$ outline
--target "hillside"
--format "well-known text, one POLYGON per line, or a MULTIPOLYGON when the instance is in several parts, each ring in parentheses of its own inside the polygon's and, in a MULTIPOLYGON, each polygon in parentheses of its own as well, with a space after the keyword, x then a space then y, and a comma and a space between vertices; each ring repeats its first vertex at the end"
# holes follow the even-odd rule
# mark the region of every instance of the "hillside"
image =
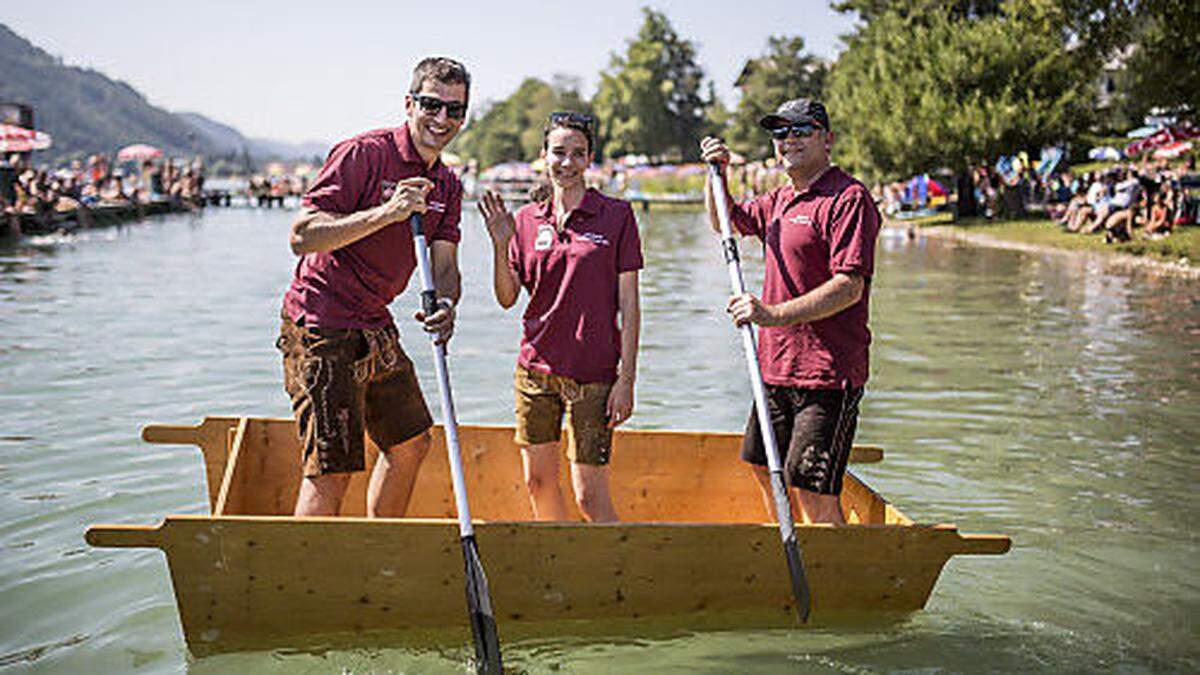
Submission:
POLYGON ((146 143, 160 148, 174 156, 204 155, 210 158, 224 157, 237 161, 247 152, 253 160, 322 158, 328 148, 320 143, 295 144, 267 139, 248 139, 234 128, 195 113, 174 113, 153 105, 139 92, 129 85, 94 70, 64 65, 60 58, 51 55, 0 23, 0 101, 13 101, 33 105, 37 129, 50 133, 54 140, 53 148, 36 154, 37 161, 54 163, 67 158, 96 153, 110 154, 130 143, 146 143))
POLYGON ((67 66, 0 23, 0 99, 26 103, 34 107, 36 126, 54 137, 54 148, 38 154, 39 160, 53 161, 67 156, 97 152, 109 153, 129 143, 149 143, 174 154, 215 154, 213 144, 178 116, 148 103, 142 95, 124 82, 115 81, 94 70, 67 66))

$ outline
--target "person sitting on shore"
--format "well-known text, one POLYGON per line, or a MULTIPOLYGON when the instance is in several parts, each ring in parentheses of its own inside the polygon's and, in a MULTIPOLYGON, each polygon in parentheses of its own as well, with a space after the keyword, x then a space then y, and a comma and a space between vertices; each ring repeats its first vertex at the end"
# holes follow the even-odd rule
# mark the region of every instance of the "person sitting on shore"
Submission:
POLYGON ((113 175, 109 180, 104 183, 99 193, 101 203, 107 205, 129 205, 134 202, 125 192, 123 184, 123 178, 118 175, 113 175))
POLYGON ((1153 195, 1148 214, 1142 220, 1142 235, 1147 238, 1160 238, 1171 235, 1173 223, 1172 214, 1168 206, 1165 192, 1161 191, 1153 195))
POLYGON ((1109 201, 1111 197, 1108 179, 1103 175, 1097 174, 1088 188, 1084 204, 1077 209, 1073 222, 1067 227, 1071 231, 1085 233, 1092 233, 1103 223, 1103 219, 1107 217, 1109 210, 1109 201))
POLYGON ((1117 175, 1121 180, 1113 187, 1113 195, 1109 202, 1110 212, 1103 222, 1106 243, 1110 243, 1115 240, 1124 241, 1129 240, 1134 222, 1134 217, 1139 203, 1138 198, 1141 186, 1137 176, 1133 171, 1123 171, 1117 175))
POLYGON ((1061 212, 1057 215, 1056 220, 1065 230, 1070 230, 1075 221, 1076 215, 1080 208, 1087 204, 1086 197, 1087 186, 1092 182, 1090 172, 1075 180, 1067 186, 1070 196, 1066 199, 1066 203, 1061 212))

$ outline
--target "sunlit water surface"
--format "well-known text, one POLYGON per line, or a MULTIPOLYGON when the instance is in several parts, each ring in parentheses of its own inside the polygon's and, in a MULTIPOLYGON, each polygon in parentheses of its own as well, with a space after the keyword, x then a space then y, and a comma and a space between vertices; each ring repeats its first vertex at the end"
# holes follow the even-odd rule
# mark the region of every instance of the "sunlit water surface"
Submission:
MULTIPOLYGON (((504 644, 507 664, 526 672, 724 672, 1195 671, 1199 665, 1200 559, 1197 555, 1200 404, 1200 287, 1194 282, 1108 272, 1096 262, 965 247, 883 233, 872 297, 873 366, 858 439, 886 447, 886 461, 857 469, 866 480, 919 522, 957 522, 965 531, 1007 533, 1015 543, 1008 556, 959 558, 948 564, 925 611, 886 627, 705 633, 680 630, 599 638, 549 636, 504 644)), ((200 455, 191 448, 143 445, 137 431, 145 422, 194 423, 207 413, 287 415, 274 340, 280 299, 295 261, 285 246, 290 212, 215 208, 197 216, 167 216, 120 228, 10 243, 0 249, 0 669, 69 672, 465 672, 467 647, 407 648, 396 645, 345 651, 282 650, 190 659, 185 649, 163 555, 157 551, 90 549, 82 539, 86 525, 98 522, 154 523, 163 514, 207 510, 200 455)), ((715 240, 695 212, 662 211, 640 217, 647 263, 642 282, 644 325, 635 427, 740 430, 749 395, 739 343, 721 311, 728 283, 715 240)), ((503 313, 490 298, 490 252, 478 216, 468 207, 461 256, 466 294, 451 359, 462 422, 509 423, 511 374, 518 340, 518 312, 503 313)), ((417 299, 409 292, 392 306, 428 393, 435 400, 428 348, 409 320, 417 299)), ((757 286, 759 255, 749 250, 749 276, 757 286)))

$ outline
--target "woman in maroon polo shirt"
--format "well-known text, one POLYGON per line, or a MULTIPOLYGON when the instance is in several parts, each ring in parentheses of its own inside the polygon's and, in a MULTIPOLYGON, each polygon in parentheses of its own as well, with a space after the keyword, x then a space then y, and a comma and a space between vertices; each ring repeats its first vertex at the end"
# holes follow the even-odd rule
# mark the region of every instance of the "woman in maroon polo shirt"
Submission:
POLYGON ((632 413, 640 321, 638 271, 643 265, 639 234, 630 204, 585 187, 584 176, 594 150, 594 118, 576 113, 553 113, 546 128, 542 153, 550 180, 551 196, 522 207, 514 217, 495 193, 486 193, 479 205, 494 246, 494 293, 501 306, 509 309, 516 301, 523 286, 529 294, 514 385, 516 401, 516 443, 522 448, 523 466, 535 517, 541 520, 564 520, 569 517, 559 485, 559 437, 565 414, 573 490, 580 512, 591 522, 617 521, 609 489, 608 470, 613 429, 625 421, 632 413))

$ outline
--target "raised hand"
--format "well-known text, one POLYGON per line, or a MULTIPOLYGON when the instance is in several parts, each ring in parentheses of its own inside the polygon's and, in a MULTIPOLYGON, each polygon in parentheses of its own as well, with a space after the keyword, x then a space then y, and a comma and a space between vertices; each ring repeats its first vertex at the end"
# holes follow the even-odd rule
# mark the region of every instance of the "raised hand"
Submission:
POLYGON ((716 137, 709 136, 701 140, 701 157, 704 162, 712 163, 716 163, 723 172, 730 161, 731 155, 729 150, 722 140, 716 137))
POLYGON ((485 192, 478 204, 479 211, 483 217, 489 233, 495 246, 506 246, 515 232, 515 221, 513 215, 508 209, 503 199, 497 194, 489 190, 485 192))

